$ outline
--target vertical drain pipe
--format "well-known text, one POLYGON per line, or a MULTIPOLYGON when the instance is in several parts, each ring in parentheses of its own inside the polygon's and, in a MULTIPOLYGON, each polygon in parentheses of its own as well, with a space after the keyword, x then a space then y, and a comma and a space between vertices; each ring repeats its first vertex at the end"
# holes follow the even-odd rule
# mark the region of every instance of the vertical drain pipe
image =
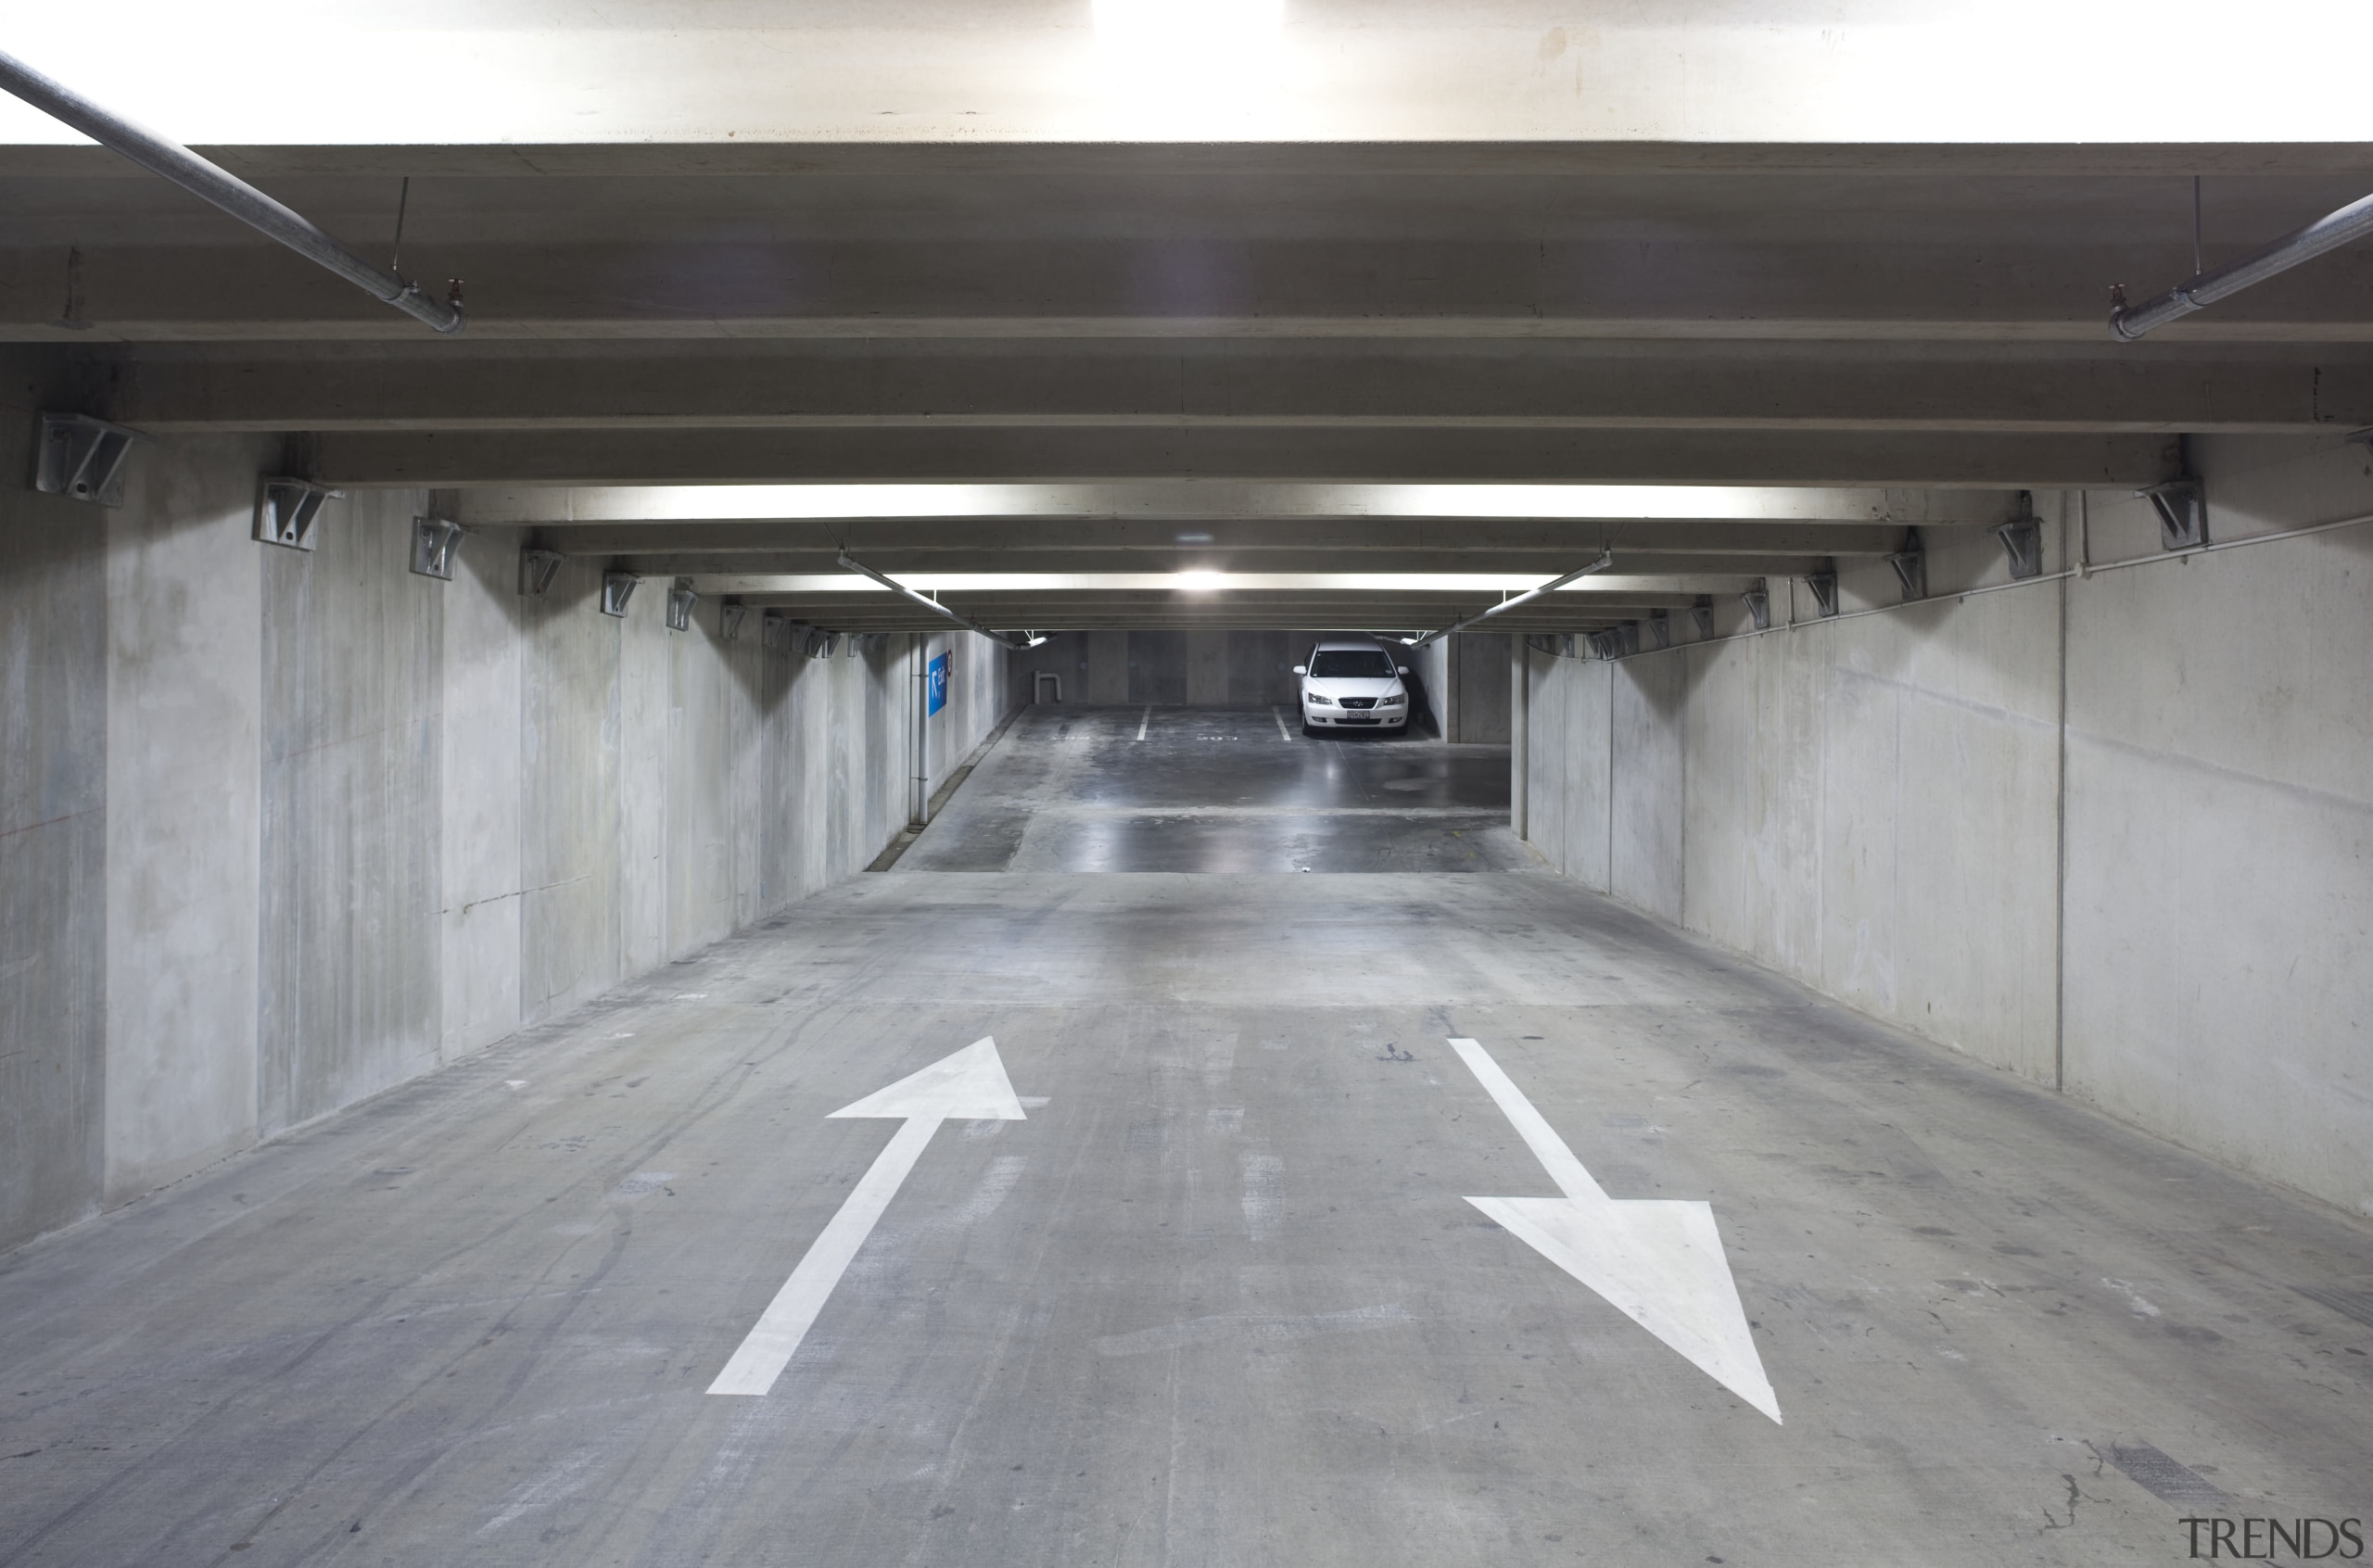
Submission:
POLYGON ((1517 839, 1529 841, 1529 636, 1519 631, 1513 639, 1511 723, 1511 827, 1517 839))
POLYGON ((911 772, 909 794, 909 826, 919 829, 928 825, 930 800, 927 749, 928 730, 929 633, 919 632, 910 634, 911 687, 913 720, 911 735, 911 772))

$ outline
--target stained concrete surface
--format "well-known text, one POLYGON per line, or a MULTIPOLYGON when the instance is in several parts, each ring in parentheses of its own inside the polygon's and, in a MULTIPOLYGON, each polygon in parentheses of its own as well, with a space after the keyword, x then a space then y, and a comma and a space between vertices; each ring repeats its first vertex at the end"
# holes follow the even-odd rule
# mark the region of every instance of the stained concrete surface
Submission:
POLYGON ((1508 828, 1508 747, 1441 744, 1428 738, 1364 733, 1312 738, 1300 734, 1290 708, 1216 709, 1048 705, 1026 709, 895 866, 896 871, 1466 872, 1545 869, 1544 863, 1508 828))
POLYGON ((587 1008, 0 1262, 0 1564, 1169 1563, 2080 1564, 2182 1561, 2188 1514, 2362 1515, 2373 1462, 2373 1240, 2363 1226, 2125 1129, 2031 1085, 1889 1032, 1551 876, 864 875, 587 1008), (1770 1423, 1478 1213, 1466 1195, 1548 1194, 1548 1178, 1442 1039, 1478 1038, 1614 1196, 1710 1199, 1785 1425, 1770 1423), (943 1127, 770 1395, 733 1399, 704 1391, 892 1130, 827 1113, 986 1034, 996 1038, 1029 1119, 943 1127))
POLYGON ((2361 1215, 2373 1216, 2373 965, 2363 960, 2373 908, 2373 711, 2362 677, 2373 664, 2373 525, 2268 537, 2367 513, 2373 462, 2363 448, 2221 436, 2195 441, 2193 462, 2218 496, 2215 553, 2170 556, 2149 502, 2131 494, 2037 495, 2046 563, 2092 563, 2088 575, 2011 584, 1999 545, 1985 530, 1926 530, 1927 601, 1906 605, 1892 567, 1869 560, 1843 568, 1839 618, 1815 618, 1806 591, 1772 581, 1772 630, 1748 637, 1744 605, 1718 599, 1715 640, 1697 640, 1683 616, 1674 648, 1612 662, 1530 653, 1528 840, 1557 871, 1713 940, 1882 1020, 2072 1094, 2121 1119, 2361 1215), (2279 630, 2229 656, 2197 656, 2197 627, 2214 617, 2279 630))
MULTIPOLYGON (((750 626, 728 638, 720 604, 703 600, 683 633, 666 628, 664 594, 644 593, 622 620, 597 613, 600 563, 571 559, 543 596, 518 593, 519 530, 473 528, 450 583, 409 573, 411 522, 432 505, 421 490, 359 489, 325 511, 313 551, 272 550, 250 539, 257 473, 278 471, 279 439, 162 436, 141 447, 120 509, 0 487, 0 1248, 70 1225, 480 1048, 781 909, 870 863, 903 824, 915 686, 903 646, 811 659, 750 626)), ((1007 651, 961 630, 931 642, 957 653, 945 707, 930 720, 933 770, 966 753, 1003 715, 1007 651)), ((23 460, 44 390, 1 424, 0 461, 23 460)), ((0 353, 0 383, 23 368, 0 353)))

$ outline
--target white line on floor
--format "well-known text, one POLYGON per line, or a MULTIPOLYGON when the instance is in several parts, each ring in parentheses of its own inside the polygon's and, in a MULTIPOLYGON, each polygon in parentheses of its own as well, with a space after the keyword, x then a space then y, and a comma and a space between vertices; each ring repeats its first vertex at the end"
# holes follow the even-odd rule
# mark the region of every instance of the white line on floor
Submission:
POLYGON ((1136 734, 1136 739, 1141 741, 1146 739, 1150 718, 1151 707, 1148 706, 1145 710, 1136 734))
POLYGON ((1281 708, 1273 705, 1272 712, 1282 738, 1290 742, 1293 737, 1282 716, 1281 708))

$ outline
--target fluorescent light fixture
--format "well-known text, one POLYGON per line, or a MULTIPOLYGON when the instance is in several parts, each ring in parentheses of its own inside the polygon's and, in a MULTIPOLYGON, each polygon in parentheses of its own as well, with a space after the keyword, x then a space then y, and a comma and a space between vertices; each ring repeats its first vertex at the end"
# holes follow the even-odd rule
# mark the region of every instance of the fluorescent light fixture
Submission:
POLYGON ((1890 514, 1887 491, 1795 487, 1557 485, 1374 485, 1216 480, 1147 480, 1120 482, 759 485, 599 487, 494 493, 475 499, 463 524, 1044 517, 1174 520, 1183 526, 1177 543, 1201 544, 1212 521, 1323 517, 1419 517, 1596 520, 1876 521, 1890 514))
POLYGON ((1475 623, 1526 602, 1542 593, 1564 588, 1580 580, 1607 571, 1615 562, 1612 550, 1606 550, 1592 563, 1466 616, 1440 630, 1421 636, 1402 639, 1404 644, 1413 648, 1421 648, 1475 623))
POLYGON ((1240 82, 1249 68, 1256 68, 1270 56, 1284 23, 1283 0, 1092 0, 1098 43, 1135 83, 1175 92, 1240 82))
POLYGON ((1225 140, 1258 134, 1275 125, 1283 105, 1279 83, 1284 12, 1282 0, 1093 0, 1098 95, 1106 126, 1116 135, 1182 140, 1225 140))
POLYGON ((1094 0, 1093 16, 1099 39, 1119 44, 1209 49, 1252 38, 1274 36, 1283 25, 1283 0, 1094 0))
POLYGON ((1249 573, 1212 571, 1142 573, 948 573, 919 572, 873 575, 869 569, 866 575, 715 572, 699 577, 704 592, 800 594, 899 592, 955 594, 971 593, 1180 591, 1198 593, 1264 591, 1424 594, 1474 594, 1638 590, 1638 577, 1601 576, 1563 583, 1543 574, 1249 573))
POLYGON ((1018 649, 1022 646, 1016 639, 995 630, 939 603, 918 589, 899 582, 852 558, 844 552, 839 558, 839 564, 844 572, 852 573, 897 593, 932 611, 1009 648, 1018 649))

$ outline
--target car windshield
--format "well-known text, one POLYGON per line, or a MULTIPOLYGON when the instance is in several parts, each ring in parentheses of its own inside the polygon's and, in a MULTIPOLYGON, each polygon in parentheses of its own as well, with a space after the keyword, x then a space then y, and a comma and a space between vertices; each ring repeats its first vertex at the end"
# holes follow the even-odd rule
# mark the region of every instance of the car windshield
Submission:
POLYGON ((1310 666, 1310 675, 1313 677, 1355 678, 1390 678, 1396 673, 1390 654, 1378 650, 1334 650, 1314 652, 1310 666))

